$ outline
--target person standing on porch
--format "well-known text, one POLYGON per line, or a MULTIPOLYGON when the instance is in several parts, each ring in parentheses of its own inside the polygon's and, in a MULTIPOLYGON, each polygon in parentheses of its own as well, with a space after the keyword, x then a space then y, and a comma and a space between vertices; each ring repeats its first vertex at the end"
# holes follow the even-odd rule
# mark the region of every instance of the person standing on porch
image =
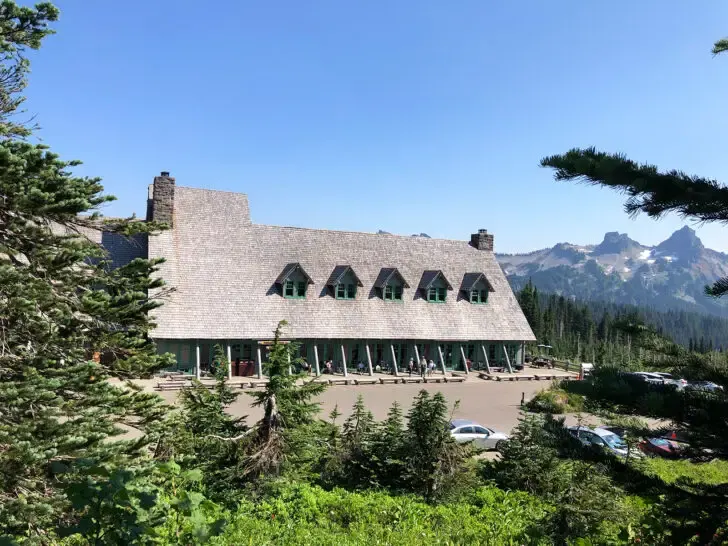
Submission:
POLYGON ((434 360, 430 359, 428 365, 428 376, 432 376, 434 372, 435 366, 434 360))
POLYGON ((408 365, 409 376, 411 377, 412 373, 414 369, 414 362, 412 358, 410 358, 408 365))
POLYGON ((427 361, 424 356, 421 357, 420 364, 420 373, 423 379, 427 371, 427 361))

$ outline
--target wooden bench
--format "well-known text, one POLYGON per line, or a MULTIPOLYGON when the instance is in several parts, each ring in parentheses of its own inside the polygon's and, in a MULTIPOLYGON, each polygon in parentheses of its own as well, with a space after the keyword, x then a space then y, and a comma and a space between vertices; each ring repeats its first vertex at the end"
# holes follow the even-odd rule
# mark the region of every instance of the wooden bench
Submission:
POLYGON ((461 382, 465 381, 465 378, 463 377, 452 377, 448 378, 444 378, 445 380, 445 382, 461 382))
POLYGON ((545 375, 535 374, 534 376, 536 380, 551 380, 556 379, 556 376, 554 375, 548 374, 550 375, 545 375))
POLYGON ((426 383, 432 382, 433 383, 440 383, 445 381, 447 380, 443 377, 428 377, 430 378, 425 378, 424 381, 426 383))
POLYGON ((397 377, 392 377, 390 378, 379 378, 379 382, 382 384, 389 383, 394 384, 399 382, 401 380, 397 377))
POLYGON ((404 377, 406 378, 402 378, 402 383, 419 383, 423 382, 423 378, 421 377, 404 377))
POLYGON ((349 380, 347 379, 328 379, 329 385, 347 385, 349 384, 349 380))
POLYGON ((372 379, 355 379, 353 380, 355 385, 362 385, 375 384, 379 382, 380 381, 374 378, 370 378, 372 379))

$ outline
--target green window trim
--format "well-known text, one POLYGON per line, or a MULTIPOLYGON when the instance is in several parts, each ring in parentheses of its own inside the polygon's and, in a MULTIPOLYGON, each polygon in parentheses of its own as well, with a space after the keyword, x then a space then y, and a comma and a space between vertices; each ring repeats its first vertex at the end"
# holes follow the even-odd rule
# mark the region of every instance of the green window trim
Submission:
POLYGON ((386 301, 394 301, 401 302, 403 298, 403 286, 398 284, 393 283, 389 283, 384 286, 383 292, 383 299, 386 301))
POLYGON ((292 280, 286 280, 283 285, 283 296, 288 299, 305 299, 306 295, 307 282, 303 281, 295 282, 292 280))
POLYGON ((488 297, 488 291, 484 289, 480 290, 470 290, 470 302, 476 304, 483 304, 487 303, 488 297))
POLYGON ((430 287, 427 292, 427 301, 433 303, 444 303, 446 300, 447 289, 444 287, 430 287))
POLYGON ((341 283, 336 285, 334 290, 336 299, 353 300, 356 296, 356 288, 357 288, 355 284, 347 284, 341 283))

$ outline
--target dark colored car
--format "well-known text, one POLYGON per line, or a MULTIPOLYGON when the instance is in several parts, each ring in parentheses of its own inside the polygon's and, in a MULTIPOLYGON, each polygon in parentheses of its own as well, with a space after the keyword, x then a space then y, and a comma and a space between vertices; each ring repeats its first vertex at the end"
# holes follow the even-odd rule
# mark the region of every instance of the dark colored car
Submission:
POLYGON ((674 440, 663 438, 648 438, 640 442, 639 446, 642 451, 647 454, 668 458, 678 458, 682 456, 684 449, 682 445, 674 440))

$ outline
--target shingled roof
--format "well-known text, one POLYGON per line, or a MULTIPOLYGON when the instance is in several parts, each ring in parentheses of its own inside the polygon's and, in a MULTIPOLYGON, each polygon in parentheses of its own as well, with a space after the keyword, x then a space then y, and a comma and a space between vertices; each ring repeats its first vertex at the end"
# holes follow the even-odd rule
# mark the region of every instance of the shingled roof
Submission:
POLYGON ((250 223, 246 195, 177 186, 174 195, 174 227, 149 239, 149 256, 166 258, 159 273, 175 290, 163 306, 153 311, 153 317, 158 326, 152 335, 159 339, 246 339, 259 340, 270 339, 278 322, 284 318, 289 324, 283 335, 288 339, 351 339, 468 341, 473 340, 531 341, 535 338, 492 251, 475 249, 466 241, 283 227, 250 223), (385 301, 374 287, 396 272, 406 279, 420 279, 426 269, 440 271, 448 279, 462 279, 467 272, 480 271, 486 275, 494 290, 486 304, 476 306, 455 297, 435 306, 416 296, 415 291, 405 290, 402 302, 385 301), (299 265, 322 290, 308 290, 304 299, 282 299, 274 283, 289 263, 299 265), (355 271, 363 286, 354 300, 342 300, 328 297, 325 282, 339 264, 345 264, 355 271))

